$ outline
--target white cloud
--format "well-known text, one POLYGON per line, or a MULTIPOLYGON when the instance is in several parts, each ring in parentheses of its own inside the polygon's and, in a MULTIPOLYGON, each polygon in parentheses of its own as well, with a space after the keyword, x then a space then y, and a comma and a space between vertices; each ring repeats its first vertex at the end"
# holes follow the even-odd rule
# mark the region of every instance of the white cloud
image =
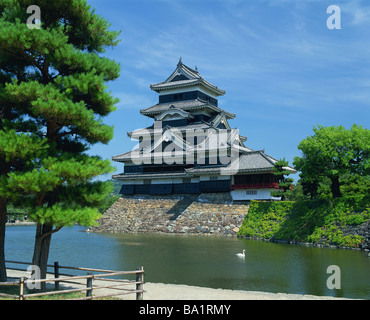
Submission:
POLYGON ((119 92, 117 93, 113 93, 113 96, 118 97, 120 101, 115 106, 119 109, 143 109, 155 104, 156 102, 153 103, 153 99, 151 99, 149 94, 144 95, 140 95, 136 93, 131 93, 133 94, 123 92, 119 92))
POLYGON ((341 9, 342 14, 349 13, 352 19, 349 23, 351 25, 358 25, 369 24, 370 22, 370 10, 369 3, 367 0, 366 2, 357 0, 353 0, 339 5, 341 9))

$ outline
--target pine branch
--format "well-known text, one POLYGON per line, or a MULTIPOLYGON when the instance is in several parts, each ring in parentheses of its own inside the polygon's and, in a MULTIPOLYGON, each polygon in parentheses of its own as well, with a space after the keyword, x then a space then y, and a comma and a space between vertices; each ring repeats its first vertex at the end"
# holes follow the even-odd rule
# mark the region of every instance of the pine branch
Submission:
POLYGON ((63 228, 63 226, 59 226, 61 227, 58 227, 52 230, 51 231, 41 235, 40 238, 40 240, 42 240, 48 236, 52 235, 52 234, 57 232, 63 228))

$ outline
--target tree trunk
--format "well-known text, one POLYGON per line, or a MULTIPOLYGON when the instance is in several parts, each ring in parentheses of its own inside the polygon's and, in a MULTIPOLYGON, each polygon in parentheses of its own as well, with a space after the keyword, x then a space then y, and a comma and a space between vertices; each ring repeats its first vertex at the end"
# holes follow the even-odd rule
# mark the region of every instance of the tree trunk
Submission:
MULTIPOLYGON (((35 244, 33 257, 32 264, 40 268, 40 279, 46 279, 47 269, 47 264, 52 232, 52 225, 48 224, 42 224, 38 223, 36 229, 35 244)), ((41 283, 41 291, 45 291, 46 287, 46 283, 41 283)))
POLYGON ((7 280, 7 275, 5 261, 5 253, 4 249, 5 243, 5 232, 6 224, 7 218, 6 220, 7 213, 7 209, 5 200, 0 198, 0 282, 6 282, 7 280))
POLYGON ((337 176, 333 176, 335 177, 330 177, 331 183, 331 191, 334 199, 335 198, 342 197, 342 195, 340 189, 339 177, 337 176))

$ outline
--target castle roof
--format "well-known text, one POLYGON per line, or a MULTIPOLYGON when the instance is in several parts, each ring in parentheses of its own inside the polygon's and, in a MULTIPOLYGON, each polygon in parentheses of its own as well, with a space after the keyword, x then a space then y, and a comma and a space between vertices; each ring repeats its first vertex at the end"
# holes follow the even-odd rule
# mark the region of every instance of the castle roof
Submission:
POLYGON ((175 70, 165 81, 155 84, 150 85, 151 89, 159 93, 163 91, 178 88, 183 88, 191 86, 200 86, 205 88, 210 91, 217 96, 224 95, 225 91, 212 84, 203 78, 199 73, 197 69, 192 69, 182 63, 181 56, 180 59, 175 70))
MULTIPOLYGON (((225 113, 221 112, 222 113, 217 114, 212 117, 207 121, 198 121, 182 126, 172 127, 166 124, 163 128, 160 126, 156 128, 154 124, 148 127, 140 129, 135 130, 127 133, 128 136, 134 139, 136 139, 146 135, 162 134, 163 130, 173 128, 180 132, 187 134, 191 133, 192 131, 201 130, 214 129, 218 130, 220 124, 223 124, 225 128, 230 130, 231 128, 228 123, 225 113)), ((248 139, 244 136, 240 136, 241 141, 245 141, 248 139)), ((157 118, 160 119, 164 113, 160 114, 157 118)))
MULTIPOLYGON (((273 172, 274 164, 277 160, 264 153, 262 150, 255 151, 250 149, 247 151, 243 150, 237 158, 227 165, 198 165, 191 168, 185 169, 185 172, 179 173, 170 173, 148 174, 123 174, 115 176, 115 178, 122 179, 148 178, 173 177, 180 177, 206 175, 223 175, 233 175, 239 173, 273 172)), ((131 152, 119 156, 121 161, 125 158, 126 160, 132 156, 131 152)), ((293 173, 297 173, 295 169, 289 166, 288 166, 283 168, 293 173)))
POLYGON ((174 108, 180 109, 184 111, 190 112, 198 110, 207 109, 213 112, 219 113, 223 112, 228 119, 233 119, 237 116, 235 114, 228 112, 210 103, 197 98, 198 99, 190 100, 180 101, 168 103, 160 103, 148 108, 140 110, 140 113, 146 116, 151 117, 155 117, 161 114, 166 111, 171 107, 174 106, 174 108))
MULTIPOLYGON (((253 172, 259 172, 263 171, 270 172, 274 169, 274 165, 277 161, 277 160, 266 154, 261 150, 254 151, 242 152, 239 156, 226 166, 222 167, 209 166, 208 168, 203 166, 201 168, 200 166, 191 168, 184 170, 189 174, 231 174, 253 172)), ((289 166, 283 168, 294 173, 296 173, 295 169, 289 166)))
POLYGON ((157 173, 159 174, 152 173, 144 174, 142 173, 138 174, 132 173, 134 174, 123 173, 115 175, 112 176, 113 179, 118 180, 125 180, 146 179, 153 179, 174 178, 186 178, 190 176, 186 172, 182 172, 176 173, 178 172, 170 172, 168 173, 157 173))
MULTIPOLYGON (((137 159, 153 159, 153 155, 158 155, 158 149, 162 143, 167 144, 170 140, 174 145, 172 146, 176 149, 175 156, 181 158, 199 153, 217 153, 223 150, 227 151, 232 149, 236 152, 248 152, 253 150, 246 147, 240 142, 247 139, 239 135, 239 131, 235 129, 228 130, 222 129, 220 136, 219 133, 220 129, 212 127, 206 123, 195 125, 182 127, 184 130, 179 130, 179 126, 173 128, 168 126, 158 129, 154 127, 150 129, 146 132, 147 129, 143 129, 138 132, 129 133, 135 137, 142 137, 149 134, 158 134, 158 137, 153 144, 151 140, 147 140, 148 143, 143 145, 141 150, 137 149, 112 157, 112 161, 123 162, 128 162, 135 161, 137 159), (193 145, 194 141, 189 140, 183 135, 183 131, 190 132, 190 137, 192 133, 202 136, 202 140, 193 145), (204 130, 204 135, 200 132, 196 132, 199 128, 204 130)), ((173 149, 171 148, 167 150, 160 151, 161 157, 170 159, 173 158, 173 149)))
POLYGON ((273 161, 269 160, 264 156, 262 151, 250 151, 242 154, 230 164, 226 166, 220 167, 211 166, 207 167, 203 166, 193 167, 195 168, 186 169, 186 172, 190 174, 220 174, 221 170, 227 172, 231 174, 238 172, 243 172, 250 171, 248 172, 263 171, 270 171, 274 168, 273 161))

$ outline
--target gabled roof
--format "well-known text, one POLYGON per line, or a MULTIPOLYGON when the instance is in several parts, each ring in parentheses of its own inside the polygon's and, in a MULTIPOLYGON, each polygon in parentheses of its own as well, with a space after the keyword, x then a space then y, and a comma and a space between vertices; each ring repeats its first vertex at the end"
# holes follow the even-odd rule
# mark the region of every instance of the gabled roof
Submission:
MULTIPOLYGON (((225 165, 197 165, 191 168, 185 169, 186 174, 195 176, 212 174, 223 175, 234 175, 240 173, 250 173, 267 172, 271 173, 274 169, 274 165, 277 161, 277 160, 266 154, 261 150, 255 151, 249 148, 237 146, 235 145, 236 149, 241 153, 235 158, 230 160, 232 162, 225 165)), ((138 155, 134 152, 129 152, 112 158, 115 161, 126 162, 138 155)), ((172 158, 173 156, 172 152, 166 153, 167 152, 161 154, 164 158, 172 158)), ((288 166, 283 168, 295 174, 296 170, 292 167, 288 166)), ((186 145, 184 152, 194 152, 193 148, 186 145)), ((145 154, 150 157, 152 150, 148 153, 145 154)), ((137 174, 137 177, 143 177, 143 174, 137 174)), ((213 148, 207 148, 209 151, 213 148)), ((179 156, 182 156, 181 150, 179 156)), ((147 156, 143 155, 143 159, 147 156)), ((126 176, 126 174, 122 174, 122 176, 126 176)), ((131 174, 127 174, 128 177, 131 174)))
POLYGON ((171 128, 170 128, 166 130, 158 141, 157 140, 149 150, 148 148, 148 152, 152 152, 164 142, 167 142, 172 141, 173 144, 181 150, 186 151, 186 149, 190 147, 190 144, 185 140, 183 138, 180 132, 172 130, 171 128))
MULTIPOLYGON (((219 129, 219 125, 222 123, 225 127, 225 129, 230 130, 232 129, 229 124, 225 115, 224 112, 222 112, 213 116, 207 121, 204 120, 200 121, 195 121, 183 126, 178 126, 172 127, 168 125, 162 127, 160 124, 156 128, 154 124, 150 126, 145 128, 141 128, 127 133, 128 136, 133 138, 137 137, 138 138, 145 135, 162 134, 163 129, 172 128, 178 131, 186 133, 190 133, 192 131, 198 130, 219 129)), ((164 118, 168 111, 165 112, 156 117, 156 121, 161 120, 161 118, 164 118)), ((247 139, 245 136, 239 135, 240 141, 246 141, 247 139)), ((180 110, 176 108, 175 110, 180 110)))
MULTIPOLYGON (((277 160, 264 153, 265 152, 260 150, 258 151, 254 151, 244 152, 241 154, 228 165, 223 167, 215 167, 215 166, 207 168, 203 167, 197 167, 186 169, 185 171, 190 174, 220 174, 233 175, 239 173, 244 173, 251 172, 249 173, 260 172, 272 172, 274 168, 274 164, 277 160)), ((296 170, 289 166, 283 168, 293 173, 296 173, 296 170)))
POLYGON ((149 117, 155 117, 160 114, 168 110, 172 105, 176 108, 189 112, 197 110, 205 109, 209 109, 213 112, 223 112, 225 116, 230 119, 235 119, 236 115, 228 112, 218 107, 213 105, 208 102, 203 101, 198 98, 197 99, 191 100, 173 102, 169 103, 165 103, 157 104, 151 107, 145 109, 141 109, 140 112, 142 114, 149 117))
POLYGON ((193 117, 193 115, 192 114, 181 109, 177 108, 173 105, 171 105, 168 110, 165 111, 161 114, 155 117, 155 120, 163 120, 166 116, 171 115, 169 116, 177 114, 183 118, 188 118, 192 119, 193 117))
POLYGON ((139 173, 141 174, 129 173, 123 173, 111 176, 115 180, 132 180, 141 179, 139 180, 146 179, 159 179, 168 178, 166 179, 173 178, 178 178, 191 177, 190 175, 185 172, 177 173, 173 172, 165 172, 161 173, 157 173, 159 174, 151 173, 145 174, 139 173))
POLYGON ((202 155, 222 153, 226 155, 228 150, 234 150, 234 153, 240 153, 252 151, 250 149, 245 147, 240 144, 239 132, 235 129, 225 131, 220 133, 220 129, 208 127, 204 132, 203 138, 194 145, 194 141, 188 141, 183 135, 181 131, 176 128, 166 127, 162 134, 162 130, 158 131, 161 135, 153 144, 148 139, 148 144, 143 144, 141 150, 135 149, 126 153, 112 157, 112 161, 125 162, 135 161, 135 159, 151 159, 154 155, 162 157, 164 159, 173 157, 172 151, 175 150, 175 156, 181 158, 197 154, 198 153, 202 155), (164 143, 167 143, 171 141, 173 143, 171 147, 163 151, 154 151, 164 143))
POLYGON ((174 128, 177 131, 186 133, 187 132, 192 132, 196 130, 206 130, 210 128, 212 128, 209 124, 205 122, 200 122, 202 123, 194 123, 183 126, 179 126, 173 127, 167 126, 156 128, 153 125, 149 127, 135 130, 131 132, 127 132, 128 136, 134 139, 136 138, 137 139, 143 136, 145 136, 157 134, 157 135, 162 134, 164 129, 174 128))
POLYGON ((223 111, 216 116, 209 120, 210 124, 211 124, 215 127, 217 127, 221 124, 223 124, 224 125, 226 129, 231 129, 230 125, 229 125, 226 117, 224 111, 223 111))
POLYGON ((181 56, 175 70, 165 81, 155 84, 150 85, 150 88, 158 93, 162 91, 176 88, 194 86, 198 85, 203 86, 214 93, 216 96, 224 95, 225 91, 221 89, 207 81, 199 74, 198 70, 191 69, 182 63, 181 56))

